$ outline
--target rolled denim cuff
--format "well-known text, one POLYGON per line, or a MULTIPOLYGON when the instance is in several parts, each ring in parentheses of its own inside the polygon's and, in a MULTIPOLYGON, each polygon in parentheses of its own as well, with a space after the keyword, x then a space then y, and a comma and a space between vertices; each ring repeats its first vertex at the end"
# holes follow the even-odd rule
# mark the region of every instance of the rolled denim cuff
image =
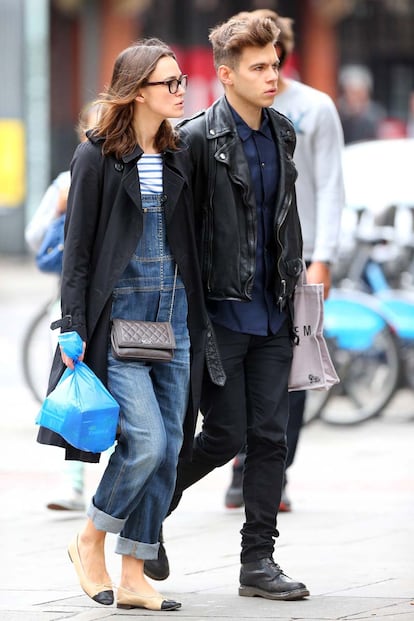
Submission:
POLYGON ((122 537, 118 537, 116 545, 115 552, 122 555, 127 555, 142 560, 154 560, 158 558, 159 542, 151 544, 133 541, 122 537))
POLYGON ((107 514, 100 510, 91 503, 87 511, 87 515, 92 521, 96 529, 99 530, 116 534, 120 533, 127 519, 123 519, 112 517, 111 515, 107 514))

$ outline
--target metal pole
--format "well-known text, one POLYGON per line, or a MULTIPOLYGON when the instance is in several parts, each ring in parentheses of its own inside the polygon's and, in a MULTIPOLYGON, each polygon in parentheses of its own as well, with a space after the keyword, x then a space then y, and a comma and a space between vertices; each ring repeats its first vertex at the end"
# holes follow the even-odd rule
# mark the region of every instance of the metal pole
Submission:
POLYGON ((26 103, 25 118, 26 122, 27 180, 26 220, 32 216, 50 180, 50 109, 49 22, 49 0, 24 0, 24 29, 25 49, 24 72, 24 98, 26 103))

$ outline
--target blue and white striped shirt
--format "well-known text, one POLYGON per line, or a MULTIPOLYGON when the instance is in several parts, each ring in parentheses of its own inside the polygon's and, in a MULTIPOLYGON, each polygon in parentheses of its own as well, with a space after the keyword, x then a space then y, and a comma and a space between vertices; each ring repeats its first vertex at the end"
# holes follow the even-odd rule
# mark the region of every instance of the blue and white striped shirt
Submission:
POLYGON ((162 193, 163 189, 162 168, 163 164, 161 154, 142 154, 137 164, 140 183, 141 194, 157 194, 162 193))

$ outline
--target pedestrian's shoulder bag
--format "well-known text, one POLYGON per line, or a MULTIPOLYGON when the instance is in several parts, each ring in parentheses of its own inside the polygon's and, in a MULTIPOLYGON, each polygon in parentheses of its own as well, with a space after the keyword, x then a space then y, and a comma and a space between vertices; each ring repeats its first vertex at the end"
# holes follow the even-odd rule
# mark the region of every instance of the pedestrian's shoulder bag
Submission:
POLYGON ((288 386, 290 391, 294 391, 311 389, 316 390, 327 390, 332 386, 338 383, 339 379, 331 359, 323 333, 324 302, 323 297, 323 284, 307 284, 305 265, 304 267, 294 293, 294 331, 299 340, 293 347, 293 357, 288 386))
POLYGON ((168 362, 172 360, 174 355, 174 351, 176 346, 174 333, 171 323, 176 287, 177 273, 178 269, 176 265, 175 271, 174 282, 168 322, 153 322, 136 320, 112 319, 111 336, 111 343, 113 356, 117 359, 123 361, 129 361, 133 360, 158 362, 168 362))
POLYGON ((41 272, 61 274, 62 268, 64 241, 64 233, 65 213, 51 222, 46 232, 41 245, 35 257, 36 265, 41 272))

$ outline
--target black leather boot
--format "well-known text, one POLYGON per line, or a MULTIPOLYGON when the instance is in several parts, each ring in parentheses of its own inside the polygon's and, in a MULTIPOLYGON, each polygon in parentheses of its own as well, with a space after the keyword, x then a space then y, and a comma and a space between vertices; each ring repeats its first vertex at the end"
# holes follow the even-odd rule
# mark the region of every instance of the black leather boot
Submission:
POLYGON ((240 582, 239 595, 242 596, 252 597, 257 596, 269 599, 278 600, 296 600, 309 596, 309 591, 303 583, 295 581, 288 577, 276 563, 270 557, 256 561, 242 564, 240 572, 240 582))

